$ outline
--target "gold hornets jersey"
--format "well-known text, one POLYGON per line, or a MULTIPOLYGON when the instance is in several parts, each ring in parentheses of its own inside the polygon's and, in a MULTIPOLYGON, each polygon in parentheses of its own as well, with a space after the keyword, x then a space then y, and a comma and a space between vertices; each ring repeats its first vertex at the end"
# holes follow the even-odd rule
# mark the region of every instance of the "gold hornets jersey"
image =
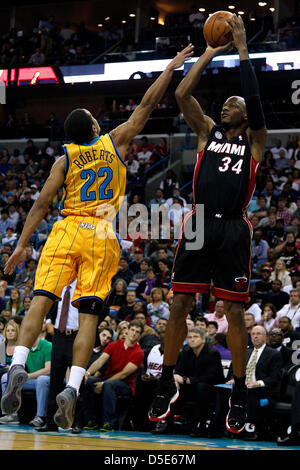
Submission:
POLYGON ((110 134, 106 134, 96 138, 88 144, 82 144, 80 145, 72 143, 64 145, 64 149, 66 157, 66 163, 63 200, 60 208, 61 216, 67 216, 74 215, 78 216, 95 217, 104 217, 109 220, 113 220, 116 216, 119 210, 120 204, 125 193, 126 183, 126 166, 121 158, 110 134))

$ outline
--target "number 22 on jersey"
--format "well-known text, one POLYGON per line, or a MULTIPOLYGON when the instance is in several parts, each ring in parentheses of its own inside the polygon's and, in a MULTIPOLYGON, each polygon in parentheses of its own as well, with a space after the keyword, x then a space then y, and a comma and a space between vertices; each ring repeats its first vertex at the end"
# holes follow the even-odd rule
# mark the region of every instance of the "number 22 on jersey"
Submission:
POLYGON ((97 199, 99 200, 110 199, 113 197, 113 193, 112 189, 107 189, 107 187, 111 181, 113 177, 113 170, 109 167, 102 167, 98 170, 98 176, 95 171, 91 169, 82 170, 80 175, 83 180, 87 180, 82 187, 80 193, 81 197, 81 201, 93 201, 97 199), (98 195, 96 195, 96 191, 90 189, 95 182, 97 176, 100 178, 105 176, 105 178, 102 182, 98 188, 98 195))

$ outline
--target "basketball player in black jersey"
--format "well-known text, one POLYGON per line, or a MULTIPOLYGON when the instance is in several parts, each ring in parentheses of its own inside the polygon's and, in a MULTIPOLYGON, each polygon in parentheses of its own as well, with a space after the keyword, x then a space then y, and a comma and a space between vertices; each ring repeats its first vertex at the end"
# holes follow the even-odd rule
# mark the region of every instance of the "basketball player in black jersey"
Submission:
POLYGON ((230 22, 234 44, 238 51, 240 59, 241 87, 244 98, 235 95, 227 99, 222 108, 220 126, 216 126, 212 119, 204 114, 197 100, 191 95, 199 81, 202 73, 214 56, 223 53, 233 45, 213 49, 209 46, 179 85, 176 91, 176 99, 187 123, 198 136, 198 156, 194 172, 193 192, 194 211, 189 212, 186 221, 190 216, 195 229, 195 205, 204 204, 204 245, 200 250, 196 251, 186 249, 186 239, 183 232, 178 245, 173 268, 172 286, 174 298, 165 338, 164 359, 163 369, 158 391, 149 413, 149 419, 155 421, 163 419, 169 414, 170 406, 178 397, 178 392, 173 379, 173 370, 181 347, 186 336, 186 318, 191 308, 194 295, 198 292, 207 293, 211 291, 214 296, 223 300, 227 319, 229 325, 227 339, 231 352, 234 376, 235 380, 231 395, 229 412, 226 419, 226 427, 230 432, 239 433, 244 429, 246 418, 245 408, 247 395, 245 380, 247 336, 244 320, 244 302, 248 299, 250 278, 252 226, 245 216, 245 211, 254 190, 256 173, 266 141, 267 133, 255 72, 249 59, 244 25, 241 17, 234 15, 230 22))

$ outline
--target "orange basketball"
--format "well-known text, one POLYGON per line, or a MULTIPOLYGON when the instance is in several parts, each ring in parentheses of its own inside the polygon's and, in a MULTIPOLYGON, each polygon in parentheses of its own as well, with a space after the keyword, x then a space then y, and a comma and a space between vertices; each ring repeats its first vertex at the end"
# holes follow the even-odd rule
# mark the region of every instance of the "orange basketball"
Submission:
POLYGON ((217 11, 208 18, 205 23, 203 31, 204 37, 207 43, 212 47, 216 47, 225 45, 231 41, 232 41, 232 33, 227 21, 229 19, 234 15, 228 11, 217 11))

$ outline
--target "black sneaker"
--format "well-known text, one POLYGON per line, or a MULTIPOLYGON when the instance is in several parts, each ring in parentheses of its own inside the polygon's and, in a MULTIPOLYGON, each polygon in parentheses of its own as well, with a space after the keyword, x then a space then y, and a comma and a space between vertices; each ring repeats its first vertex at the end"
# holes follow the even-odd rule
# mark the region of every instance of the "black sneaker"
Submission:
POLYGON ((244 430, 247 416, 246 411, 247 389, 246 387, 240 390, 237 390, 233 387, 231 396, 229 400, 229 411, 226 418, 226 429, 232 433, 238 434, 244 430))
POLYGON ((58 409, 54 417, 54 420, 57 425, 63 429, 68 429, 72 426, 74 419, 75 413, 75 409, 77 398, 77 393, 76 389, 68 385, 56 398, 57 406, 58 404, 58 409))
POLYGON ((21 406, 21 393, 22 389, 26 382, 28 377, 27 373, 22 365, 13 365, 9 370, 7 376, 7 384, 3 395, 1 401, 1 407, 3 414, 10 415, 17 412, 21 406))
POLYGON ((176 402, 179 396, 179 392, 175 384, 174 380, 168 381, 168 382, 164 380, 159 382, 159 384, 154 401, 152 403, 148 416, 150 421, 160 421, 166 418, 170 413, 170 405, 176 402))

